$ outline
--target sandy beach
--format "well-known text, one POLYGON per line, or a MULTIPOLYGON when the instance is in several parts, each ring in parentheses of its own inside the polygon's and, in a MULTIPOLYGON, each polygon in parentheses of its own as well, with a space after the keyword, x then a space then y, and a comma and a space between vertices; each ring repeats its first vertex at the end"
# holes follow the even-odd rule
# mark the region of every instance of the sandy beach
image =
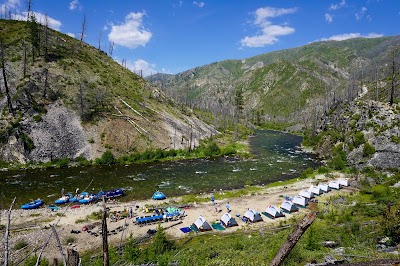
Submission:
MULTIPOLYGON (((90 230, 93 234, 82 231, 82 227, 100 222, 100 220, 90 220, 86 222, 76 223, 77 221, 87 219, 88 215, 102 210, 102 203, 90 205, 83 205, 75 209, 63 207, 56 213, 47 208, 32 210, 13 210, 11 217, 12 230, 10 236, 11 257, 14 262, 18 262, 23 257, 34 249, 39 249, 45 242, 51 232, 49 224, 57 223, 57 231, 65 254, 68 247, 80 252, 100 248, 102 244, 101 235, 95 236, 101 230, 101 225, 90 230), (22 241, 28 244, 25 248, 17 251, 12 249, 17 243, 22 241), (81 233, 71 233, 75 231, 81 233)), ((212 194, 204 195, 209 201, 202 203, 194 203, 180 210, 185 212, 185 216, 179 220, 160 223, 162 227, 167 228, 166 233, 173 238, 181 238, 189 235, 182 232, 179 228, 191 226, 201 214, 211 226, 214 221, 219 221, 221 217, 227 211, 225 205, 229 202, 231 213, 239 225, 222 231, 209 231, 213 234, 224 234, 233 232, 237 230, 257 230, 263 227, 278 226, 280 222, 297 215, 301 217, 310 210, 305 208, 294 214, 286 214, 285 218, 270 219, 262 215, 263 221, 252 224, 244 223, 237 215, 242 216, 250 208, 262 213, 270 205, 279 206, 285 199, 280 195, 295 196, 303 189, 307 189, 312 185, 340 178, 350 178, 340 174, 336 174, 329 178, 323 175, 319 175, 313 179, 305 179, 289 185, 270 188, 264 188, 255 194, 235 198, 219 199, 215 201, 219 206, 220 211, 216 213, 216 208, 211 202, 212 194)), ((108 218, 108 229, 111 233, 108 238, 111 245, 118 245, 131 236, 137 238, 147 236, 148 229, 157 229, 158 224, 140 226, 135 223, 137 216, 151 215, 152 213, 143 213, 143 208, 147 206, 176 206, 175 202, 180 202, 180 198, 168 198, 162 201, 149 200, 143 201, 107 203, 107 207, 113 212, 128 210, 132 206, 134 218, 126 218, 113 222, 108 218)), ((49 260, 60 257, 55 238, 51 237, 49 244, 45 249, 44 254, 49 260)), ((350 187, 328 193, 316 197, 320 202, 334 194, 354 191, 354 188, 350 187)), ((7 210, 1 210, 1 224, 5 224, 7 216, 7 210)), ((0 252, 4 252, 4 246, 1 245, 0 252)), ((4 233, 1 237, 2 244, 4 240, 4 233)))

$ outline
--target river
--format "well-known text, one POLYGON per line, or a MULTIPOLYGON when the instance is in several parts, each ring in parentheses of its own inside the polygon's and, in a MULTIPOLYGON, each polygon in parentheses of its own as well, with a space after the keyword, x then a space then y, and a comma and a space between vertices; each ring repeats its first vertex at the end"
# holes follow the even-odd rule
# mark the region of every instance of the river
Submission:
POLYGON ((97 193, 101 189, 105 190, 122 187, 126 192, 125 200, 142 199, 149 199, 155 190, 160 190, 168 196, 174 196, 192 193, 210 192, 214 190, 220 190, 240 188, 246 185, 259 185, 292 178, 297 176, 308 167, 316 168, 319 164, 313 155, 303 152, 300 147, 302 137, 280 132, 265 130, 257 130, 249 140, 251 150, 254 155, 252 159, 242 159, 227 157, 221 157, 209 159, 201 159, 135 164, 124 166, 97 166, 57 169, 46 169, 16 170, 4 172, 0 172, 0 207, 5 209, 16 195, 17 199, 16 207, 32 199, 41 198, 49 205, 59 197, 62 188, 69 192, 74 192, 77 187, 82 191, 85 187, 88 192, 93 190, 97 193))

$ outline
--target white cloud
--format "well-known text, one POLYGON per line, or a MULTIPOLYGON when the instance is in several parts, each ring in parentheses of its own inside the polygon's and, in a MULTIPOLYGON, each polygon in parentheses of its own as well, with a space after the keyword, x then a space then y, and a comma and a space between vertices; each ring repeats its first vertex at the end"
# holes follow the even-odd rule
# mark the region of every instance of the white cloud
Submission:
POLYGON ((69 33, 64 33, 67 35, 73 38, 74 38, 77 36, 73 33, 67 32, 69 33))
MULTIPOLYGON (((63 24, 59 21, 48 16, 47 15, 48 25, 49 27, 55 30, 59 31, 62 25, 63 24)), ((31 12, 31 14, 33 13, 38 23, 44 25, 46 20, 46 15, 39 12, 31 12)), ((27 19, 27 12, 23 12, 20 14, 12 14, 11 18, 17 20, 26 21, 27 19)))
POLYGON ((77 8, 81 9, 81 7, 79 1, 80 0, 74 0, 70 2, 69 5, 69 9, 71 10, 75 10, 77 8))
POLYGON ((21 0, 7 0, 4 4, 0 5, 0 11, 8 10, 9 11, 13 9, 14 9, 18 8, 21 4, 21 0))
POLYGON ((333 16, 330 14, 326 13, 325 16, 325 20, 329 23, 331 23, 333 20, 333 16))
POLYGON ((336 4, 330 4, 332 5, 328 8, 331 10, 337 10, 345 6, 346 4, 346 0, 342 0, 342 1, 336 4))
POLYGON ((356 20, 361 20, 364 16, 367 11, 367 8, 366 7, 362 7, 360 11, 355 14, 356 20))
POLYGON ((152 33, 144 28, 142 24, 142 17, 147 14, 144 12, 140 13, 140 12, 136 13, 132 12, 125 17, 125 23, 118 25, 111 25, 111 31, 108 36, 110 42, 114 42, 117 45, 124 46, 133 49, 139 46, 145 46, 145 44, 149 42, 152 36, 152 33))
POLYGON ((158 72, 156 69, 156 65, 154 64, 149 63, 146 61, 142 59, 139 59, 133 62, 128 60, 126 63, 126 67, 133 72, 139 75, 141 70, 144 77, 145 77, 158 72))
POLYGON ((377 38, 385 36, 382 34, 372 33, 366 34, 368 35, 363 35, 359 33, 348 33, 344 34, 334 35, 332 36, 327 38, 323 38, 315 41, 341 41, 354 38, 377 38))
POLYGON ((205 3, 203 2, 198 2, 194 1, 193 4, 201 8, 205 6, 205 3))
POLYGON ((259 34, 255 36, 248 36, 244 37, 241 41, 241 45, 247 47, 263 47, 267 45, 273 44, 278 41, 278 37, 286 35, 293 33, 295 29, 291 27, 283 25, 275 25, 268 19, 294 13, 297 11, 297 8, 282 8, 264 7, 256 10, 253 24, 261 29, 260 30, 259 34))

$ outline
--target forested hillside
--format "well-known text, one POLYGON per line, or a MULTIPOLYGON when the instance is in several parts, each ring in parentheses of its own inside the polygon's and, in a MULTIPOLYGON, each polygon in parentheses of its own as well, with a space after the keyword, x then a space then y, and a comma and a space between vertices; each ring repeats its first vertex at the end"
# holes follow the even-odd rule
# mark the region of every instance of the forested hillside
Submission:
MULTIPOLYGON (((199 67, 174 75, 158 74, 148 77, 151 82, 158 85, 162 90, 179 102, 184 103, 196 109, 209 110, 219 119, 214 120, 217 127, 226 119, 234 119, 236 113, 240 113, 242 119, 260 125, 270 122, 288 125, 310 126, 314 121, 318 117, 340 102, 354 99, 365 90, 363 86, 369 87, 363 98, 386 101, 390 101, 390 95, 393 65, 397 74, 400 56, 398 49, 400 36, 367 39, 361 38, 340 41, 327 41, 313 43, 297 48, 273 52, 241 60, 228 60, 199 67), (235 102, 235 97, 240 92, 244 98, 243 111, 237 109, 235 102)), ((397 89, 393 98, 400 96, 397 89)))

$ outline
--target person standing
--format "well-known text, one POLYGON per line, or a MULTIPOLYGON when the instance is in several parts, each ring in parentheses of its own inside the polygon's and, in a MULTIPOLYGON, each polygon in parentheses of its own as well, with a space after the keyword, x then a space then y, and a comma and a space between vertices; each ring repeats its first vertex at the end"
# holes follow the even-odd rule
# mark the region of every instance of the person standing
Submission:
POLYGON ((133 216, 133 212, 132 207, 130 207, 129 214, 130 220, 133 216))
POLYGON ((211 197, 212 206, 213 205, 215 204, 215 199, 213 194, 211 197))
POLYGON ((228 201, 226 204, 226 208, 228 213, 232 210, 230 210, 230 205, 228 201))
POLYGON ((65 194, 64 188, 62 188, 61 193, 62 196, 66 195, 65 194))

